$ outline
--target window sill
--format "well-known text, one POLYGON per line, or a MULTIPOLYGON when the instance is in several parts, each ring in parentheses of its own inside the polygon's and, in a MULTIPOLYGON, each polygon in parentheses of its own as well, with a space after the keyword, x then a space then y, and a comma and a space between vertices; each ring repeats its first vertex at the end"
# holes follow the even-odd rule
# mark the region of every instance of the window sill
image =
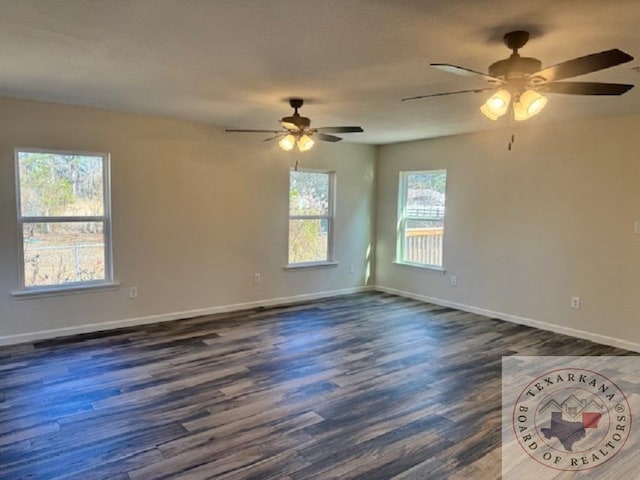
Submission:
POLYGON ((18 300, 23 299, 29 299, 83 293, 88 293, 96 291, 109 290, 114 290, 120 288, 120 283, 116 282, 96 282, 94 283, 86 283, 77 285, 65 286, 41 287, 26 288, 21 290, 14 291, 11 293, 14 298, 18 300))
POLYGON ((309 262, 305 263, 289 264, 284 267, 285 270, 292 270, 312 268, 317 268, 334 267, 338 265, 338 262, 334 261, 324 261, 322 262, 309 262))
POLYGON ((444 274, 447 272, 445 268, 434 265, 420 264, 407 262, 393 261, 393 264, 401 266, 421 269, 425 270, 429 270, 437 272, 444 274))

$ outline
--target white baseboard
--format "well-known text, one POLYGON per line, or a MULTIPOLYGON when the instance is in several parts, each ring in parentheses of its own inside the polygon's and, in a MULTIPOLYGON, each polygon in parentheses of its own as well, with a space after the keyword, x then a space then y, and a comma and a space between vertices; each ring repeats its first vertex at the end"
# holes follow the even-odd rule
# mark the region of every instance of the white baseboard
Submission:
POLYGON ((11 345, 80 334, 169 321, 254 308, 275 306, 375 290, 480 315, 592 341, 601 344, 624 349, 640 353, 640 344, 612 337, 510 314, 490 310, 447 300, 381 286, 362 286, 352 288, 283 297, 183 311, 105 322, 4 336, 0 336, 0 345, 11 345))
POLYGON ((624 349, 636 352, 640 352, 640 344, 612 337, 572 328, 510 314, 495 311, 442 299, 399 290, 382 286, 376 286, 375 290, 438 305, 497 319, 553 332, 591 341, 605 345, 624 349))
POLYGON ((374 290, 374 286, 363 286, 344 289, 268 299, 185 311, 119 320, 46 330, 6 336, 0 336, 0 345, 11 345, 80 334, 169 321, 227 312, 263 307, 283 305, 336 296, 340 296, 374 290))

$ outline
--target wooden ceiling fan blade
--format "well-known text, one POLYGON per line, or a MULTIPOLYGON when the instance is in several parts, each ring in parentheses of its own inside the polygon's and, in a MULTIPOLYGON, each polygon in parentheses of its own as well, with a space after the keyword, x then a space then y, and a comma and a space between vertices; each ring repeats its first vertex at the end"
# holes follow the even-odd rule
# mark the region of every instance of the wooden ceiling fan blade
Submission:
POLYGON ((402 101, 406 101, 426 98, 443 96, 459 94, 464 93, 478 93, 486 91, 491 91, 496 90, 496 87, 490 87, 486 88, 466 90, 438 93, 416 96, 414 97, 403 98, 402 101))
POLYGON ((493 77, 485 73, 476 71, 468 68, 450 64, 432 63, 429 65, 435 68, 446 72, 464 76, 481 77, 489 81, 502 83, 503 81, 497 77, 493 77))
POLYGON ((634 85, 626 84, 591 82, 552 82, 542 84, 539 88, 539 90, 551 93, 582 95, 621 95, 634 87, 634 85))
POLYGON ((342 138, 333 135, 329 135, 322 133, 318 133, 314 135, 314 137, 321 141, 334 142, 338 142, 342 140, 342 138))
POLYGON ((278 134, 283 132, 276 130, 271 130, 249 129, 225 129, 225 132, 232 133, 271 133, 278 134))
POLYGON ((538 72, 531 74, 531 77, 537 77, 549 82, 582 75, 611 67, 631 61, 634 57, 618 49, 613 49, 577 58, 548 67, 538 72))
POLYGON ((337 126, 335 127, 321 127, 316 129, 317 132, 328 133, 358 133, 363 132, 362 127, 358 126, 337 126))

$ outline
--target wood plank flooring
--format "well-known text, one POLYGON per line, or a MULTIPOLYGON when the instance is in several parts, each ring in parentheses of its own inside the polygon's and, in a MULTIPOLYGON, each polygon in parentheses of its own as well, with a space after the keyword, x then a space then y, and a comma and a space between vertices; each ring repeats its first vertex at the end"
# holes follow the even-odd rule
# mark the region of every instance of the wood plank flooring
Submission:
POLYGON ((500 477, 501 355, 622 355, 630 352, 381 293, 365 293, 280 308, 257 309, 0 348, 0 479, 9 479, 281 479, 496 479, 500 477))

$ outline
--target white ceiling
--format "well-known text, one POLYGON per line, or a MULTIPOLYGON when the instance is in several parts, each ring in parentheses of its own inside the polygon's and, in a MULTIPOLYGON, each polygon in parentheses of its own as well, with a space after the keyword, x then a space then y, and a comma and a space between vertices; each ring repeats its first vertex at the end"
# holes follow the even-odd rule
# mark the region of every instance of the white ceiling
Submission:
MULTIPOLYGON (((365 133, 348 135, 348 141, 378 144, 510 126, 509 119, 493 122, 484 118, 478 109, 485 97, 478 93, 401 103, 401 97, 484 86, 481 81, 449 74, 428 67, 430 62, 446 62, 486 71, 489 64, 510 54, 501 41, 502 34, 513 29, 529 29, 534 34, 521 54, 540 58, 545 66, 613 47, 640 57, 640 1, 631 0, 163 0, 0 0, 0 95, 36 99, 190 119, 233 128, 278 128, 277 120, 291 112, 285 98, 297 95, 309 100, 301 112, 312 118, 314 126, 362 124, 365 133)), ((552 96, 544 112, 529 122, 557 122, 575 118, 640 113, 640 86, 621 97, 552 96)), ((636 61, 577 79, 640 84, 640 61, 636 61)))

